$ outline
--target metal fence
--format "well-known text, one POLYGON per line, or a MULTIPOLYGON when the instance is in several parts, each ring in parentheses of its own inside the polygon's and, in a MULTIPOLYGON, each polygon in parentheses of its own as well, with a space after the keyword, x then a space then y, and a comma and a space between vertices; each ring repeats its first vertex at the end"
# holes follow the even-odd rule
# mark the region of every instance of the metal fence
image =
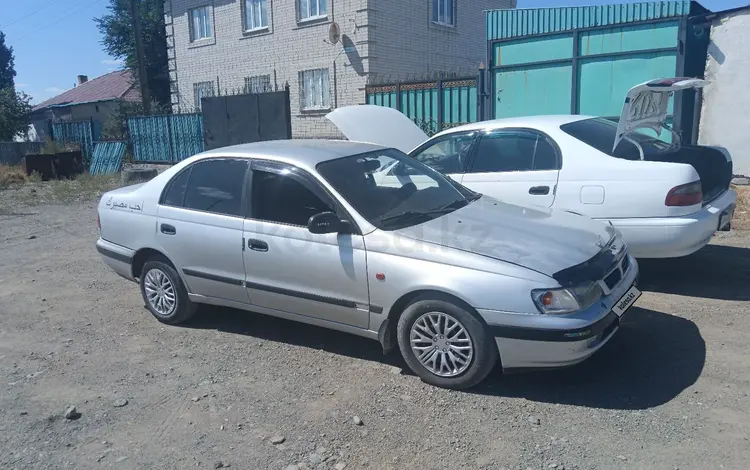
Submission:
POLYGON ((204 150, 203 123, 202 114, 196 113, 182 114, 132 117, 127 120, 128 131, 132 149, 134 162, 169 163, 178 162, 204 150))
POLYGON ((83 154, 87 164, 90 162, 93 152, 93 143, 98 138, 93 121, 89 120, 84 120, 80 121, 61 121, 52 123, 52 133, 54 141, 58 143, 74 143, 80 145, 83 154))
POLYGON ((40 142, 0 142, 0 164, 11 165, 18 165, 26 154, 37 154, 41 152, 44 144, 40 142))
POLYGON ((127 143, 123 141, 109 141, 105 142, 95 142, 93 154, 90 167, 90 175, 102 175, 115 173, 121 170, 124 156, 127 148, 127 143))
POLYGON ((366 86, 366 103, 376 105, 394 108, 406 115, 430 135, 445 129, 472 122, 476 122, 478 116, 482 115, 478 98, 478 75, 469 77, 443 78, 421 81, 407 81, 366 86))

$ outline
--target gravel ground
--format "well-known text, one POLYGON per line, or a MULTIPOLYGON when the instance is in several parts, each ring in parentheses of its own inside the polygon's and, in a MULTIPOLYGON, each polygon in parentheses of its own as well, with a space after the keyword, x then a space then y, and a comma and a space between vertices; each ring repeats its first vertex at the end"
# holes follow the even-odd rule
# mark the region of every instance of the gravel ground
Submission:
POLYGON ((377 342, 309 326, 233 310, 205 307, 191 325, 174 328, 157 323, 144 307, 136 285, 119 278, 104 265, 93 246, 97 235, 93 201, 0 210, 0 469, 103 468, 138 469, 156 468, 325 469, 564 469, 742 469, 750 467, 750 355, 750 231, 722 232, 711 246, 686 259, 641 263, 643 296, 628 313, 620 333, 594 357, 580 366, 560 371, 502 376, 498 371, 485 384, 467 393, 430 388, 406 371, 397 353, 384 358, 377 342))

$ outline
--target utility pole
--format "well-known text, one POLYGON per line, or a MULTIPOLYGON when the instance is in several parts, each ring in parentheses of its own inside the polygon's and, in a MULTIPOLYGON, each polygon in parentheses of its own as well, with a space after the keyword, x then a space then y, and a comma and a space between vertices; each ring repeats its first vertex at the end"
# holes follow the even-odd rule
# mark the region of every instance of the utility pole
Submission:
POLYGON ((141 96, 145 114, 149 114, 150 110, 150 99, 147 78, 147 74, 144 59, 143 47, 140 26, 140 17, 138 7, 139 0, 130 0, 130 9, 133 25, 133 32, 135 36, 135 42, 137 62, 141 96))

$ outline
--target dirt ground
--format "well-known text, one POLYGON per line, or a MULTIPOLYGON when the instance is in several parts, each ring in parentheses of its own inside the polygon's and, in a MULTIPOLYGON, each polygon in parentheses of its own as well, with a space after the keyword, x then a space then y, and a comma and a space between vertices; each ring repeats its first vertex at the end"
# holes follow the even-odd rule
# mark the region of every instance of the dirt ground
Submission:
MULTIPOLYGON (((105 266, 93 246, 97 236, 95 202, 78 200, 62 205, 0 206, 0 468, 7 469, 177 469, 230 467, 240 469, 530 469, 747 469, 750 462, 750 232, 742 230, 719 234, 713 243, 693 256, 678 260, 641 262, 643 296, 625 317, 623 328, 604 349, 582 365, 561 371, 505 376, 495 372, 486 383, 469 392, 446 391, 425 385, 407 371, 397 354, 384 357, 375 341, 258 315, 206 306, 189 326, 171 327, 159 324, 145 309, 136 285, 121 279, 105 266), (72 404, 82 416, 68 421, 63 413, 72 404)), ((4 202, 19 195, 0 191, 4 202)))

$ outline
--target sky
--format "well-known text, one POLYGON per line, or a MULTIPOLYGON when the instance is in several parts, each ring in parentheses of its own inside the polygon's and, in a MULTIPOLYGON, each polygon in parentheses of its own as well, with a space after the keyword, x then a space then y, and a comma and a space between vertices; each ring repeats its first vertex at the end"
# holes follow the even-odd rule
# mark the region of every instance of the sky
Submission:
MULTIPOLYGON (((0 0, 0 30, 6 34, 6 43, 14 48, 17 75, 16 87, 33 97, 33 102, 38 103, 72 88, 78 75, 87 75, 90 79, 120 68, 121 64, 107 55, 101 48, 101 38, 93 18, 104 16, 109 0, 0 0)), ((518 0, 517 8, 528 8, 619 3, 621 1, 595 0, 518 0)), ((750 0, 701 0, 701 4, 713 12, 747 5, 750 0)))

